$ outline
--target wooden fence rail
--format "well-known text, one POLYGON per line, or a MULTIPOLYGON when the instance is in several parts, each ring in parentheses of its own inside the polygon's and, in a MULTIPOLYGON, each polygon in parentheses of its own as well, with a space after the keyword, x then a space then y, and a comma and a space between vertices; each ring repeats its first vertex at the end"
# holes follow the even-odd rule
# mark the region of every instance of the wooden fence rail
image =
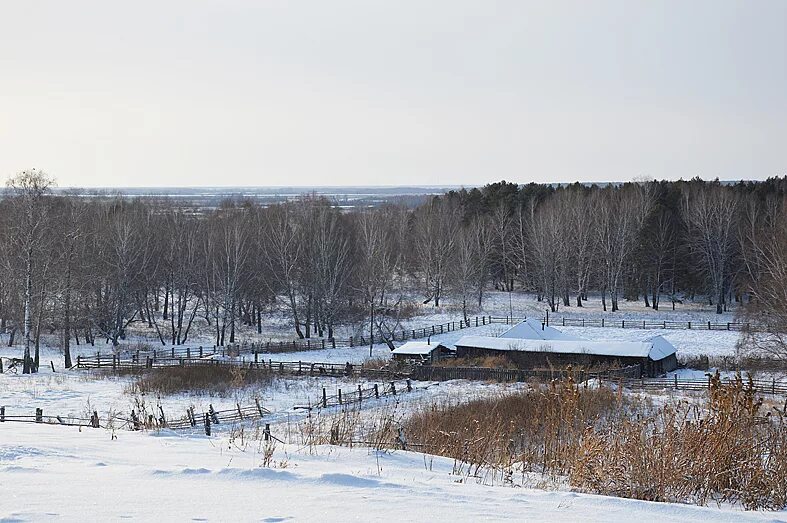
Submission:
MULTIPOLYGON (((700 391, 708 390, 711 386, 710 378, 704 379, 703 378, 695 379, 679 378, 675 376, 671 378, 659 378, 627 379, 623 380, 623 385, 629 388, 647 390, 677 390, 700 391)), ((758 394, 787 395, 787 383, 777 381, 774 379, 770 380, 751 380, 751 387, 752 391, 758 394)), ((728 384, 734 381, 734 378, 725 378, 721 380, 723 384, 728 384)), ((743 380, 744 387, 749 387, 749 380, 743 380)))
POLYGON ((410 373, 381 369, 370 369, 358 364, 298 361, 284 361, 264 360, 257 355, 253 360, 237 359, 220 359, 178 358, 152 359, 138 360, 122 359, 117 356, 108 357, 99 355, 94 357, 77 356, 75 368, 79 369, 104 369, 116 371, 141 371, 147 369, 181 367, 237 367, 279 375, 336 377, 347 376, 383 379, 395 379, 408 377, 410 373))
MULTIPOLYGON (((620 318, 611 319, 607 318, 595 318, 549 317, 544 316, 538 319, 546 325, 556 327, 591 327, 653 330, 657 329, 670 330, 717 330, 740 331, 767 332, 772 329, 765 325, 742 322, 685 321, 620 318)), ((489 322, 513 325, 527 319, 522 317, 499 317, 489 316, 489 322)))
POLYGON ((414 390, 410 378, 398 383, 395 381, 382 385, 376 384, 366 388, 359 384, 356 389, 342 391, 342 389, 338 389, 336 394, 330 395, 327 394, 327 389, 323 388, 322 396, 316 401, 305 406, 296 406, 295 409, 309 409, 316 408, 320 409, 358 403, 361 404, 365 401, 376 399, 386 396, 393 396, 414 390))
MULTIPOLYGON (((246 342, 222 347, 216 346, 191 346, 187 347, 177 346, 150 349, 122 350, 117 353, 102 354, 98 352, 99 357, 110 359, 112 355, 123 356, 124 361, 130 359, 144 361, 148 358, 155 360, 166 359, 188 359, 212 356, 234 356, 242 354, 270 354, 368 346, 370 338, 362 336, 358 337, 350 337, 345 339, 331 338, 314 338, 259 342, 246 342)), ((395 342, 427 338, 431 336, 489 324, 492 318, 488 316, 477 316, 466 320, 462 319, 415 329, 402 329, 392 332, 390 339, 395 342)), ((372 338, 374 344, 385 343, 386 339, 379 335, 372 338)))

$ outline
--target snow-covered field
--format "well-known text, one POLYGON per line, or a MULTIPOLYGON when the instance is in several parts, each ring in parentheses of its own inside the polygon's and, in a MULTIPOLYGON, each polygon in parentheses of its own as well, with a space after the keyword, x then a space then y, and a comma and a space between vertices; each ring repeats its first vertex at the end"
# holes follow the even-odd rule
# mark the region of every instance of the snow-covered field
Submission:
MULTIPOLYGON (((266 521, 310 520, 335 521, 413 520, 458 521, 482 520, 575 521, 787 521, 783 513, 747 513, 731 507, 709 508, 636 501, 557 490, 536 490, 531 482, 490 485, 452 474, 453 461, 406 451, 378 452, 367 449, 329 446, 309 447, 278 443, 269 466, 264 466, 261 442, 241 438, 229 425, 216 425, 210 438, 197 429, 190 432, 136 432, 12 423, 0 424, 0 520, 85 519, 104 520, 127 519, 266 521)), ((331 394, 371 383, 347 378, 273 378, 270 382, 241 387, 222 397, 182 393, 153 398, 133 391, 133 376, 100 376, 63 368, 60 348, 42 347, 42 368, 38 375, 0 374, 0 402, 9 414, 32 414, 35 408, 43 408, 44 414, 86 417, 95 409, 103 420, 112 412, 126 414, 143 404, 153 413, 161 406, 168 417, 181 417, 189 406, 202 413, 212 404, 218 411, 253 402, 256 397, 273 413, 263 421, 271 424, 273 433, 292 443, 289 432, 306 418, 308 411, 294 407, 315 403, 324 388, 331 394)), ((677 347, 679 355, 734 355, 737 332, 558 327, 565 332, 593 340, 641 340, 662 334, 677 347)), ((367 402, 366 408, 396 408, 400 412, 436 401, 466 399, 524 386, 453 381, 438 383, 414 383, 414 392, 367 402)), ((679 305, 679 310, 652 311, 637 303, 621 302, 622 310, 613 316, 703 321, 732 321, 732 312, 718 318, 708 306, 699 304, 679 305)), ((364 362, 371 356, 368 346, 264 355, 274 361, 364 362)), ((451 305, 436 310, 425 305, 421 314, 405 323, 412 328, 458 319, 459 311, 451 305)), ((435 335, 432 339, 452 346, 463 335, 499 335, 509 327, 500 323, 435 335)), ((513 294, 514 316, 541 316, 544 307, 531 296, 513 294)), ((508 293, 490 293, 481 314, 508 315, 508 293)), ((581 309, 570 307, 566 316, 611 317, 594 299, 581 309)), ((93 354, 110 346, 75 346, 74 354, 93 354)), ((387 346, 375 345, 371 357, 385 360, 391 356, 387 346)), ((21 348, 1 347, 0 356, 21 356, 21 348)), ((273 321, 276 331, 287 337, 286 322, 273 321)), ((685 368, 680 376, 705 375, 685 368)), ((257 429, 253 424, 245 427, 248 433, 257 429)), ((137 343, 145 337, 132 338, 128 343, 137 343)), ((209 335, 201 339, 209 346, 209 335)))
POLYGON ((0 498, 0 517, 3 521, 78 520, 104 521, 126 519, 169 521, 480 521, 587 521, 610 522, 649 521, 778 521, 782 514, 745 512, 734 510, 647 502, 558 491, 484 485, 452 475, 453 460, 410 452, 377 452, 366 449, 322 446, 312 448, 278 444, 269 467, 264 467, 258 442, 230 441, 229 437, 182 436, 166 432, 155 434, 121 432, 112 437, 108 431, 18 424, 0 429, 0 476, 3 486, 0 498))

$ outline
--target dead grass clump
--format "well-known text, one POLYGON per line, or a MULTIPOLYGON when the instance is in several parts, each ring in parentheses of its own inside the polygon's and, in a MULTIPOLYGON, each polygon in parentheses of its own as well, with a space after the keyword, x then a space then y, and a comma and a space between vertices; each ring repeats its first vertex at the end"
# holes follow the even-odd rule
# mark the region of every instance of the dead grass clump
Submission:
POLYGON ((604 420, 623 415, 629 407, 622 402, 624 398, 607 389, 588 389, 577 386, 571 378, 534 389, 480 399, 457 405, 433 405, 417 412, 406 420, 403 428, 409 439, 422 445, 427 452, 450 457, 456 459, 455 472, 477 477, 482 473, 509 477, 516 468, 524 472, 538 472, 549 475, 562 474, 568 470, 573 459, 573 453, 586 430, 595 426, 604 420))
POLYGON ((740 504, 747 509, 781 509, 787 506, 787 428, 783 411, 775 409, 763 413, 762 399, 756 399, 750 387, 739 377, 733 384, 722 384, 718 372, 712 381, 706 406, 680 402, 666 405, 653 415, 609 425, 604 431, 587 431, 577 449, 576 459, 569 471, 571 484, 585 491, 654 501, 685 502, 704 505, 711 501, 740 504))
POLYGON ((153 368, 137 375, 133 382, 127 387, 126 392, 132 394, 150 394, 165 395, 185 392, 220 396, 228 394, 242 387, 249 385, 269 384, 273 377, 262 369, 248 369, 232 366, 185 366, 181 367, 153 368))

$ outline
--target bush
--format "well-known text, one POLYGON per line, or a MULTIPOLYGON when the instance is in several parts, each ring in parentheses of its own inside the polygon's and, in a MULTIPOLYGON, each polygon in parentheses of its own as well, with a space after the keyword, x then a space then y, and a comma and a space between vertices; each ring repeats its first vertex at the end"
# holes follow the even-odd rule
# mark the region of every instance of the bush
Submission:
POLYGON ((184 392, 222 396, 230 393, 238 388, 254 384, 268 385, 273 377, 263 369, 247 369, 239 367, 222 365, 220 366, 194 366, 154 368, 137 375, 132 383, 127 389, 127 393, 140 394, 151 394, 166 395, 184 392))

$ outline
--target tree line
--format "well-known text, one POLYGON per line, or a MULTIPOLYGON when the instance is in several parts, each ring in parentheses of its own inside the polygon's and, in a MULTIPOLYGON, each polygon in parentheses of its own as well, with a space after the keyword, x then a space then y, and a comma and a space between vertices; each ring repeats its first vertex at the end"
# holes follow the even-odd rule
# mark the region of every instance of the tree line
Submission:
POLYGON ((786 207, 787 177, 758 182, 644 181, 613 185, 520 185, 504 182, 427 198, 419 206, 389 205, 345 211, 328 200, 307 195, 295 201, 265 206, 242 200, 226 201, 216 210, 190 209, 175 200, 51 194, 55 180, 35 169, 12 176, 0 204, 0 330, 9 334, 8 346, 24 343, 24 372, 38 369, 41 334, 58 335, 69 367, 72 345, 103 340, 118 346, 133 322, 147 326, 162 344, 186 344, 198 329, 209 328, 218 346, 236 342, 240 325, 262 332, 272 310, 284 310, 296 337, 333 337, 336 327, 351 326, 388 339, 414 298, 437 307, 447 300, 462 307, 465 317, 483 302, 487 289, 534 292, 552 312, 564 307, 582 307, 590 295, 599 296, 605 310, 617 311, 621 299, 642 300, 643 306, 658 309, 666 297, 673 308, 680 300, 703 297, 721 313, 733 302, 743 302, 761 318, 775 318, 786 310, 787 224, 786 207))

